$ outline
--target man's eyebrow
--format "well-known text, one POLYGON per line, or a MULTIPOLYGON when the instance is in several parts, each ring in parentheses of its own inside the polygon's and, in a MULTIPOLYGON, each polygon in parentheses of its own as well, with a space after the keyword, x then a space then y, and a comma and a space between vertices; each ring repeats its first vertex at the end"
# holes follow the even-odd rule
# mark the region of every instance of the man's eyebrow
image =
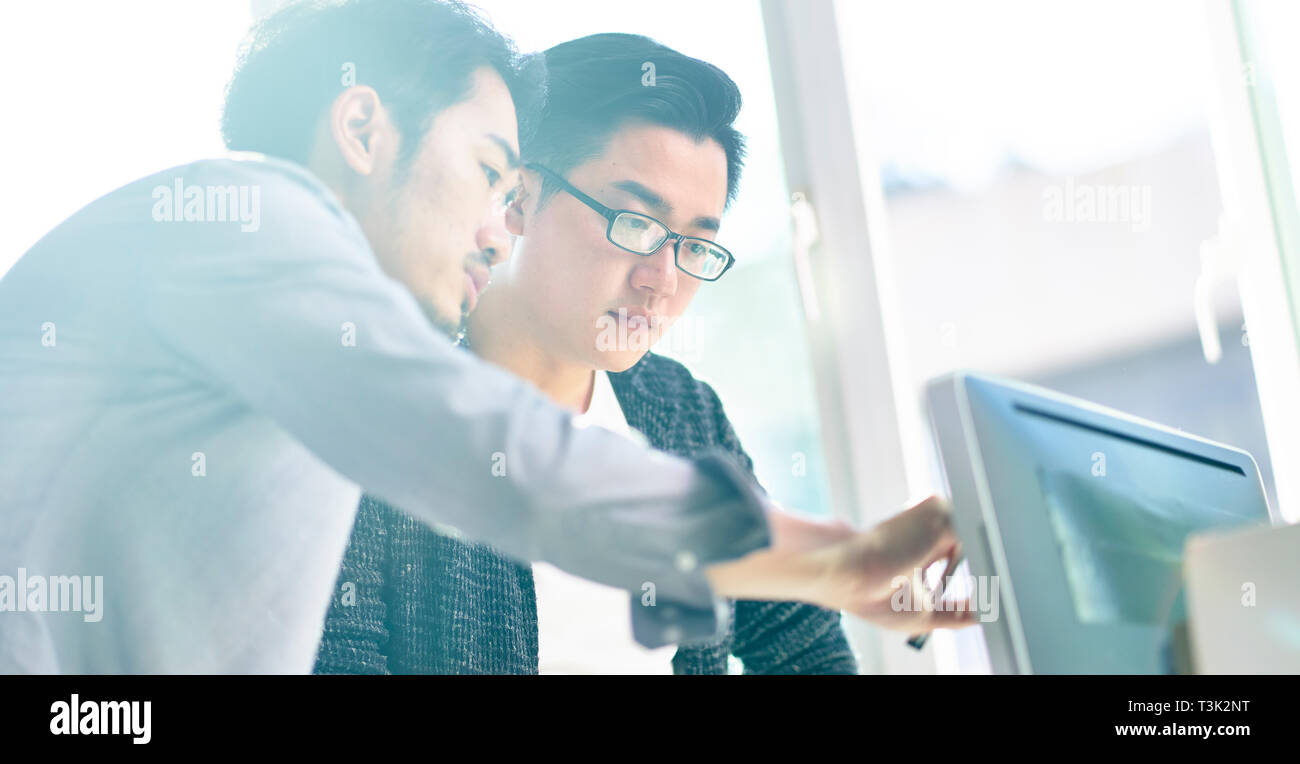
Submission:
POLYGON ((661 216, 666 216, 672 213, 672 206, 661 195, 636 181, 630 180, 622 180, 611 184, 616 188, 624 191, 639 199, 661 216))
POLYGON ((508 168, 512 170, 518 168, 520 164, 519 156, 510 143, 500 136, 495 134, 489 134, 488 138, 498 145, 505 155, 508 168))
POLYGON ((701 216, 692 221, 691 227, 707 230, 715 233, 719 231, 720 227, 720 219, 710 216, 701 216))
MULTIPOLYGON (((631 180, 623 180, 613 183, 614 187, 633 195, 649 206, 658 214, 666 217, 672 213, 673 207, 661 195, 638 182, 631 180)), ((690 227, 716 232, 720 229, 720 219, 710 216, 700 216, 691 221, 690 227)))

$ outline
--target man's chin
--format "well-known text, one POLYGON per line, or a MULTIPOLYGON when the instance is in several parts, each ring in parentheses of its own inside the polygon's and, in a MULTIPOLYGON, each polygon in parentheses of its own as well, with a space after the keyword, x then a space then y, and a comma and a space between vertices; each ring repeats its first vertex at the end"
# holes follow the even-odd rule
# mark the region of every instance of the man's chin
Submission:
POLYGON ((420 301, 420 307, 426 318, 436 329, 454 341, 458 339, 464 327, 464 318, 466 314, 463 306, 453 319, 444 312, 428 302, 420 301))
POLYGON ((630 351, 608 352, 602 353, 598 363, 598 368, 607 372, 616 373, 626 371, 636 365, 649 350, 645 351, 630 351))

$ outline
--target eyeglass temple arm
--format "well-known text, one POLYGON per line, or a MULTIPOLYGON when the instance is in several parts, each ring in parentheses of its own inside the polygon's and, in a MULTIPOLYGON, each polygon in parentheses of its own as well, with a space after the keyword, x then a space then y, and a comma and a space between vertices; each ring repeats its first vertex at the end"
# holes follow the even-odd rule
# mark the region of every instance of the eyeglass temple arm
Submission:
POLYGON ((560 185, 566 191, 611 221, 614 216, 614 211, 578 189, 557 173, 542 165, 535 163, 526 163, 525 167, 541 174, 560 185))

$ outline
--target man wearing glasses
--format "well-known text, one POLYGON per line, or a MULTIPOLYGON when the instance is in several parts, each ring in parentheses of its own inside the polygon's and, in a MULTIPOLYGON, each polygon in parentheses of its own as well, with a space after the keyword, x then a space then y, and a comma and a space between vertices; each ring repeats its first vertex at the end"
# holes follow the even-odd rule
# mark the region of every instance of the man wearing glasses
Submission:
MULTIPOLYGON (((645 352, 681 316, 698 290, 723 276, 737 259, 715 241, 725 208, 737 191, 744 141, 732 124, 740 108, 740 93, 726 73, 643 37, 605 33, 570 41, 546 51, 550 102, 533 138, 521 144, 525 167, 522 191, 506 212, 506 226, 518 238, 511 260, 498 267, 465 332, 474 353, 514 372, 591 424, 647 439, 654 448, 687 457, 718 447, 752 470, 715 392, 675 361, 645 352), (656 62, 657 85, 642 86, 639 70, 643 61, 656 62)), ((626 591, 591 583, 544 563, 524 566, 485 545, 434 533, 368 496, 362 503, 326 627, 316 671, 334 673, 728 673, 728 656, 737 656, 751 673, 857 673, 838 613, 801 603, 745 600, 731 602, 718 636, 709 640, 649 649, 632 639, 626 591)), ((663 610, 649 580, 633 596, 633 611, 663 610)))

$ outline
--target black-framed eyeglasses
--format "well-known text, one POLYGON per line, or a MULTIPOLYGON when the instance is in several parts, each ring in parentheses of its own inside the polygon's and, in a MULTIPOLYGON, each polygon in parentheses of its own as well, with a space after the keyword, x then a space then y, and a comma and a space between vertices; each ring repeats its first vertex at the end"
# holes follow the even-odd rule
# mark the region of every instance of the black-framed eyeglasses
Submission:
POLYGON ((537 163, 527 163, 526 167, 544 175, 587 206, 602 215, 607 221, 606 238, 613 244, 626 251, 645 256, 652 255, 670 240, 674 240, 674 256, 676 267, 691 276, 704 281, 716 281, 734 264, 735 258, 729 251, 710 240, 678 234, 657 219, 635 211, 611 209, 578 189, 557 173, 537 163))

